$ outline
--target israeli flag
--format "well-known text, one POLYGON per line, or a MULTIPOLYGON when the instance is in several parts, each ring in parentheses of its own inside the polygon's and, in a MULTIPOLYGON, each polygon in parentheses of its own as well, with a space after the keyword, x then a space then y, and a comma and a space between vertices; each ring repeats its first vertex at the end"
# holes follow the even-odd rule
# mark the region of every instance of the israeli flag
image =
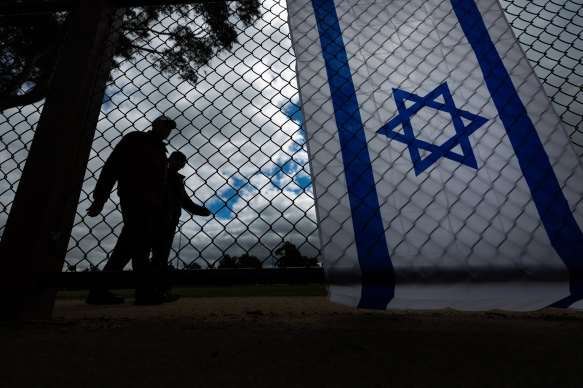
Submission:
POLYGON ((421 309, 452 308, 464 310, 500 309, 522 311, 554 306, 583 308, 583 168, 567 134, 511 30, 496 0, 288 0, 288 10, 315 197, 321 243, 330 300, 347 305, 378 309, 421 309))

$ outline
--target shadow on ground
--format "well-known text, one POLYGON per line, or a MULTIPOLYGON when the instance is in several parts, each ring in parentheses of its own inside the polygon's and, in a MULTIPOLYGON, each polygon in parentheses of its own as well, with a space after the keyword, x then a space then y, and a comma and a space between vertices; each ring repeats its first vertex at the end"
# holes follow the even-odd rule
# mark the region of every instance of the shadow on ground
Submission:
POLYGON ((5 387, 197 386, 202 387, 411 387, 444 385, 449 386, 583 386, 583 313, 557 309, 549 309, 531 313, 431 311, 385 312, 352 309, 327 302, 324 297, 219 297, 215 298, 183 298, 176 302, 159 306, 132 306, 130 300, 119 306, 88 306, 80 299, 57 300, 53 320, 0 327, 0 370, 5 387))

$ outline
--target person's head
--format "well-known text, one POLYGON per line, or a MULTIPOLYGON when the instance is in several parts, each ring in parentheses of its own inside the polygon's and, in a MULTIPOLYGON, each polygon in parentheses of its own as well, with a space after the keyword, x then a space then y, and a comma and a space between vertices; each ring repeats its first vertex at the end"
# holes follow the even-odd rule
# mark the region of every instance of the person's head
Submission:
POLYGON ((168 165, 170 169, 177 171, 183 168, 186 164, 187 159, 186 157, 182 152, 178 151, 173 151, 170 155, 168 159, 168 165))
POLYGON ((168 138, 172 130, 176 128, 176 122, 164 115, 161 115, 153 121, 152 126, 152 131, 163 140, 168 138))

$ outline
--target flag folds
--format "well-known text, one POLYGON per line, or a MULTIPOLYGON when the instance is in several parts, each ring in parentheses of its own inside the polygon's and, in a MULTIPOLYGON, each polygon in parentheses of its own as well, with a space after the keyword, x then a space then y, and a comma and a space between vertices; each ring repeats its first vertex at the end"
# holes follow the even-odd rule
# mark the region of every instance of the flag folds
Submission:
POLYGON ((346 305, 379 309, 429 309, 450 307, 465 310, 503 309, 521 311, 554 306, 583 308, 583 166, 551 104, 513 34, 496 0, 288 0, 288 11, 315 198, 329 299, 346 305))

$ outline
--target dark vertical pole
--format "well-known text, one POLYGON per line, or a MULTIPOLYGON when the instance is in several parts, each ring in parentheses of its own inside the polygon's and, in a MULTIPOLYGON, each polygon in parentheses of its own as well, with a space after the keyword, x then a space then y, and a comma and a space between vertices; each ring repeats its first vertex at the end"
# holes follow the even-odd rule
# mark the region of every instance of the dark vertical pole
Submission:
POLYGON ((63 51, 44 106, 0 244, 0 319, 5 320, 24 320, 49 319, 52 313, 56 290, 37 288, 38 274, 45 272, 61 272, 74 219, 104 90, 103 65, 104 53, 108 49, 107 36, 116 12, 107 0, 81 0, 67 34, 63 51))

